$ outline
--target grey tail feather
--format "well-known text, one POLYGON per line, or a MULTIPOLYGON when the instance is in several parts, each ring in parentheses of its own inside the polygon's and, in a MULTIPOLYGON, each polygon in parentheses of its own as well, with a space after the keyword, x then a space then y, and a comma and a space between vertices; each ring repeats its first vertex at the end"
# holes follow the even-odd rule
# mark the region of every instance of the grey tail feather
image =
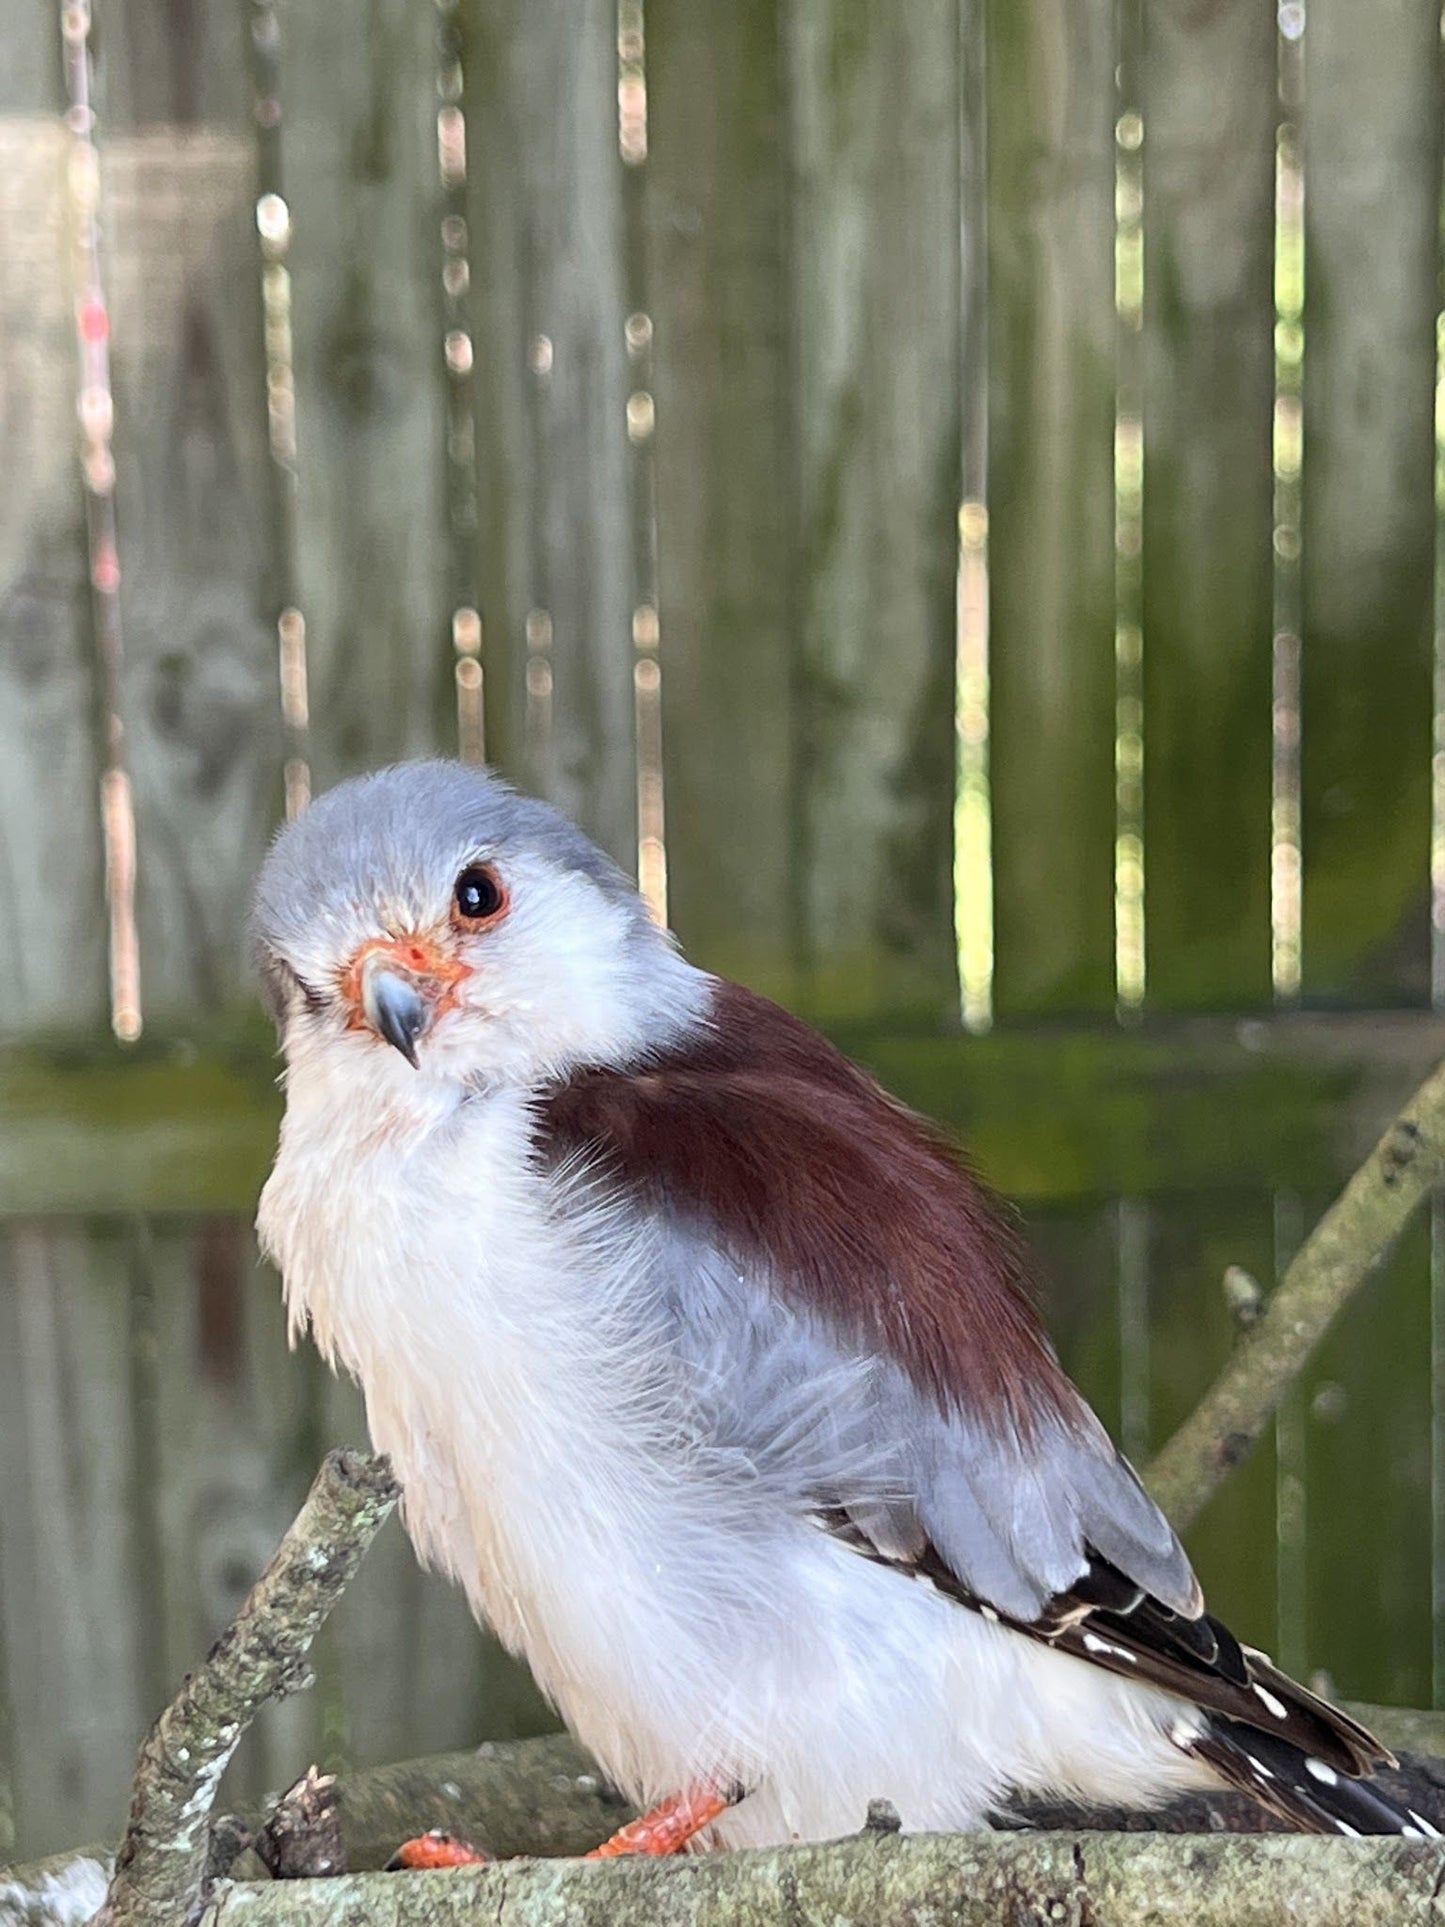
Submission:
POLYGON ((1202 1733, 1186 1747, 1189 1752, 1206 1761, 1228 1784, 1251 1795, 1276 1816, 1305 1831, 1354 1835, 1400 1835, 1439 1838, 1438 1831, 1428 1820, 1396 1804, 1375 1783, 1343 1773, 1289 1741, 1226 1716, 1210 1714, 1202 1733))

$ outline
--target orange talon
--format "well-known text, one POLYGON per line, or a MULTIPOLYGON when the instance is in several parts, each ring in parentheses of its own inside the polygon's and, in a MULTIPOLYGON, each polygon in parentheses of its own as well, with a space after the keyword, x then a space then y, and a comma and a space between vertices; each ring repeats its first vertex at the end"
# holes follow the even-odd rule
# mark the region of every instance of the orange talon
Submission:
POLYGON ((710 1790, 681 1794, 626 1825, 585 1857, 589 1859, 638 1855, 666 1857, 677 1853, 735 1802, 710 1790))
POLYGON ((440 1829, 433 1829, 404 1843, 387 1863, 387 1871, 440 1869, 489 1864, 493 1856, 440 1829))

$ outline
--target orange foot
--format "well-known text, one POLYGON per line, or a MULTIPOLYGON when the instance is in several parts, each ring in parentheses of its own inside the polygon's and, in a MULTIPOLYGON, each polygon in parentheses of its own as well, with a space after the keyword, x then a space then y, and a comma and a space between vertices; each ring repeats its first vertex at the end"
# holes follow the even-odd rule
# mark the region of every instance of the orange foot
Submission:
POLYGON ((707 1788, 682 1794, 666 1802, 628 1824, 585 1857, 592 1860, 633 1855, 664 1857, 676 1854, 742 1796, 742 1788, 723 1796, 707 1788))
POLYGON ((440 1829, 431 1829, 426 1833, 404 1843, 386 1864, 386 1871, 411 1870, 425 1870, 487 1864, 492 1861, 493 1856, 440 1829))
MULTIPOLYGON (((722 1795, 710 1789, 684 1793, 632 1821, 586 1856, 589 1860, 638 1855, 666 1858, 681 1851, 693 1838, 744 1796, 741 1786, 722 1795)), ((387 1863, 387 1870, 424 1870, 490 1864, 495 1857, 440 1829, 434 1829, 403 1844, 387 1863)))

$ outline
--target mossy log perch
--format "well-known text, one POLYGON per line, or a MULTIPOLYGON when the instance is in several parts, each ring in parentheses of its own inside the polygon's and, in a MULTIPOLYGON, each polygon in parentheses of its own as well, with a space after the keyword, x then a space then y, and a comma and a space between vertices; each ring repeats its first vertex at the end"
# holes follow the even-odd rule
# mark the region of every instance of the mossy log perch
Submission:
MULTIPOLYGON (((899 1843, 876 1838, 694 1863, 702 1878, 669 1886, 668 1869, 613 1863, 599 1871, 575 1859, 522 1860, 476 1874, 388 1875, 375 1872, 401 1836, 423 1825, 447 1825, 503 1855, 577 1855, 614 1827, 626 1810, 573 1741, 561 1735, 428 1758, 358 1774, 337 1788, 347 1864, 368 1869, 336 1879, 219 1883, 200 1917, 205 1927, 292 1920, 300 1927, 419 1921, 498 1921, 658 1923, 698 1920, 725 1927, 786 1916, 801 1921, 918 1922, 936 1910, 947 1920, 1152 1924, 1276 1921, 1441 1921, 1431 1882, 1445 1887, 1445 1851, 1437 1845, 1388 1840, 1351 1842, 1234 1831, 1275 1824, 1250 1802, 1231 1795, 1178 1801, 1151 1814, 1126 1816, 1135 1833, 1105 1831, 1124 1816, 1040 1809, 1031 1817, 1056 1831, 954 1837, 909 1836, 899 1843), (736 1860, 747 1864, 738 1877, 709 1872, 736 1860)), ((0 1875, 0 1922, 6 1927, 77 1927, 90 1920, 112 1870, 109 1852, 90 1848, 0 1875)), ((1355 1706, 1386 1741, 1438 1749, 1445 1743, 1445 1715, 1355 1706)), ((1445 1820, 1445 1762, 1407 1761, 1410 1799, 1438 1821, 1445 1820)))
POLYGON ((1204 1927, 1256 1927, 1295 1920, 1326 1927, 1438 1927, 1445 1852, 1437 1845, 1393 1839, 1349 1841, 1297 1836, 1162 1836, 1143 1834, 1014 1834, 1005 1836, 862 1836, 830 1844, 667 1861, 514 1861, 474 1870, 409 1876, 366 1874, 332 1880, 218 1887, 201 1927, 441 1927, 484 1920, 492 1927, 772 1927, 777 1921, 888 1927, 947 1921, 951 1927, 1000 1927, 1001 1923, 1072 1923, 1074 1927, 1135 1927, 1168 1922, 1204 1927))
MULTIPOLYGON (((349 1872, 381 1869, 402 1839, 431 1827, 442 1828, 486 1849, 497 1857, 582 1855, 631 1817, 633 1811, 570 1736, 559 1734, 535 1739, 485 1744, 474 1751, 438 1755, 360 1772, 337 1783, 334 1796, 343 1861, 349 1872)), ((1063 1803, 1025 1805, 1009 1825, 1032 1831, 1139 1831, 1177 1833, 1256 1833, 1288 1830, 1248 1796, 1222 1792, 1183 1796, 1148 1812, 1084 1808, 1063 1803)), ((1445 1832, 1445 1714, 1347 1703, 1348 1710, 1402 1756, 1400 1771, 1382 1776, 1384 1789, 1445 1832)))

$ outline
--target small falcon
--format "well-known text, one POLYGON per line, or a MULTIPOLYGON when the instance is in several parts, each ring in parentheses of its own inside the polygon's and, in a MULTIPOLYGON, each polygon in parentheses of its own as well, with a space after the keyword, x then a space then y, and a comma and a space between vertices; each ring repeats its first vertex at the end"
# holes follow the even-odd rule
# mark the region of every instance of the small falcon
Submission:
POLYGON ((1351 1834, 1431 1832, 1369 1783, 1389 1755, 1362 1727, 1289 1679, 1208 1614, 1181 1544, 1059 1364, 1035 1313, 1013 1224, 935 1131, 780 1007, 688 964, 621 872, 560 814, 475 768, 423 761, 341 784, 280 833, 257 886, 253 941, 284 1051, 286 1112, 258 1228, 284 1279, 290 1325, 361 1384, 373 1439, 402 1481, 404 1521, 421 1557, 463 1586, 477 1615, 528 1665, 578 1739, 647 1815, 608 1851, 767 1844, 847 1834, 884 1797, 909 1829, 977 1829, 1024 1797, 1147 1808, 1185 1789, 1241 1788, 1294 1827, 1351 1834))

